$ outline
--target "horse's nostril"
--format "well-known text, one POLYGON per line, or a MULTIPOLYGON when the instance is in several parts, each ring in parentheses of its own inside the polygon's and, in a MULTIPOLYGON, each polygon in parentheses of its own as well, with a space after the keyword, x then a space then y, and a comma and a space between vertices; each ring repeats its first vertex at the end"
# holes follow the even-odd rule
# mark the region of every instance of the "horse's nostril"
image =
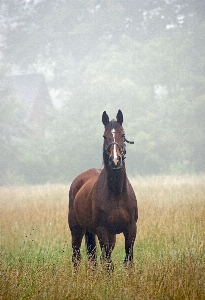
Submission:
POLYGON ((122 164, 122 160, 121 156, 117 156, 115 159, 114 156, 110 156, 109 159, 109 165, 114 169, 117 167, 121 167, 122 164))

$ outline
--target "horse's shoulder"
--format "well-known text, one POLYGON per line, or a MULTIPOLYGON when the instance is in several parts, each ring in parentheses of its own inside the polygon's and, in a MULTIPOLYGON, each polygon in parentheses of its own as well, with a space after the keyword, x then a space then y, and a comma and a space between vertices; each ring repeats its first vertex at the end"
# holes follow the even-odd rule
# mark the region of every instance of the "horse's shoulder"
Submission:
POLYGON ((100 174, 101 173, 101 169, 92 168, 78 175, 73 181, 70 187, 70 193, 69 191, 70 199, 74 199, 78 191, 89 181, 96 181, 96 180, 100 174))
POLYGON ((94 168, 90 169, 86 171, 83 173, 81 174, 85 174, 92 177, 93 176, 99 176, 102 170, 102 169, 97 168, 94 168))
POLYGON ((80 181, 80 182, 84 183, 91 178, 95 176, 99 176, 100 172, 101 174, 101 169, 91 168, 93 169, 90 169, 86 171, 85 171, 80 174, 73 180, 72 184, 74 184, 80 181))

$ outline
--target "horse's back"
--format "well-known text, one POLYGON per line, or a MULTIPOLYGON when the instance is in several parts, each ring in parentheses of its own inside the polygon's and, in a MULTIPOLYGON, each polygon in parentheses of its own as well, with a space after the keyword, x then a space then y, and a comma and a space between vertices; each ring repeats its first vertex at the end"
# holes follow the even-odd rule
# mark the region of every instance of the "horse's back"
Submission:
POLYGON ((98 178, 101 172, 101 169, 100 169, 92 168, 94 169, 90 169, 78 175, 73 181, 70 187, 69 196, 69 206, 70 208, 73 204, 73 200, 74 202, 75 197, 78 192, 88 181, 92 179, 94 182, 98 178))

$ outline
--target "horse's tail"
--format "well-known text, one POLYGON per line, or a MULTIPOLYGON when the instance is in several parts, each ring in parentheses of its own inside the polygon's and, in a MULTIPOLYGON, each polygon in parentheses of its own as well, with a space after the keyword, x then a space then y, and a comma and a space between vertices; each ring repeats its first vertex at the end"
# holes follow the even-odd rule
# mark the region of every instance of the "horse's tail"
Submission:
POLYGON ((96 255, 95 256, 96 250, 96 236, 88 231, 86 231, 85 234, 85 241, 87 249, 87 254, 88 256, 92 256, 94 259, 96 255))

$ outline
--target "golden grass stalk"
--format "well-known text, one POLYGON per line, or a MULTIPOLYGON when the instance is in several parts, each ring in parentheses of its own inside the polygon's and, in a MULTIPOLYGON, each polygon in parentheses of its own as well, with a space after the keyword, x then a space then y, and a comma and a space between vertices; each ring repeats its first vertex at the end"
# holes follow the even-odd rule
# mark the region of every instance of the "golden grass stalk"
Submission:
POLYGON ((201 176, 189 177, 158 177, 133 179, 132 183, 138 199, 139 212, 138 233, 134 251, 135 268, 129 272, 123 269, 124 247, 124 239, 122 235, 118 235, 116 247, 113 253, 113 259, 115 266, 114 272, 109 276, 99 264, 95 272, 91 271, 87 265, 84 243, 82 247, 83 260, 78 273, 74 275, 71 260, 71 238, 67 223, 67 211, 69 186, 63 185, 54 185, 0 188, 1 216, 1 270, 1 299, 125 299, 205 299, 205 177, 201 176))

